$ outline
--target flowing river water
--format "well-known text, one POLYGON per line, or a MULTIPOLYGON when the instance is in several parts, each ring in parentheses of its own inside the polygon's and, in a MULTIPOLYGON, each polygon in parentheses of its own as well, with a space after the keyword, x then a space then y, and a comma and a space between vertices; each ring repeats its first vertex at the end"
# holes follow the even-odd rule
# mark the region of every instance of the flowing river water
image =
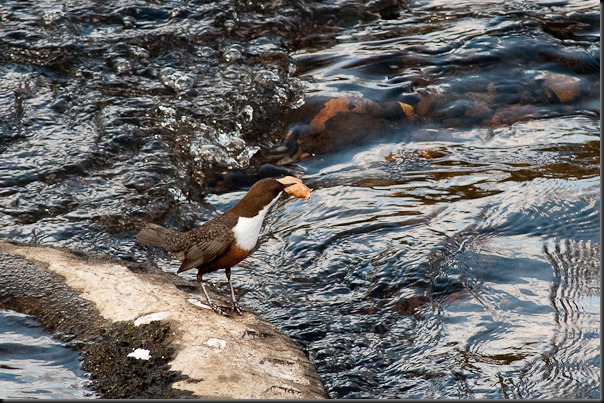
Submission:
MULTIPOLYGON (((281 200, 268 218, 256 252, 234 269, 233 279, 242 304, 265 317, 309 351, 331 398, 600 398, 600 5, 594 1, 401 1, 274 1, 114 0, 7 0, 0 3, 0 238, 68 247, 144 262, 150 259, 166 271, 175 272, 179 264, 160 250, 148 250, 134 243, 137 231, 145 221, 186 230, 224 211, 243 195, 251 182, 263 176, 295 174, 314 190, 311 201, 281 200)), ((12 365, 0 363, 0 389, 16 397, 95 397, 80 386, 86 377, 75 368, 71 350, 52 345, 41 359, 31 340, 42 337, 31 319, 5 310, 0 316, 0 360, 9 357, 12 365), (46 389, 43 369, 74 374, 46 389)), ((223 272, 204 277, 225 293, 228 289, 223 272)))

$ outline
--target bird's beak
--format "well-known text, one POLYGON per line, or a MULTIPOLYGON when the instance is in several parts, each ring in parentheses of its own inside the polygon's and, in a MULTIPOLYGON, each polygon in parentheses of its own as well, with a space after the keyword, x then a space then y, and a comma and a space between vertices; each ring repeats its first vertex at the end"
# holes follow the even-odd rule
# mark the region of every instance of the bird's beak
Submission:
POLYGON ((287 194, 292 196, 296 198, 302 198, 306 200, 311 199, 311 189, 304 185, 300 179, 291 176, 287 176, 278 180, 284 186, 284 190, 287 194))

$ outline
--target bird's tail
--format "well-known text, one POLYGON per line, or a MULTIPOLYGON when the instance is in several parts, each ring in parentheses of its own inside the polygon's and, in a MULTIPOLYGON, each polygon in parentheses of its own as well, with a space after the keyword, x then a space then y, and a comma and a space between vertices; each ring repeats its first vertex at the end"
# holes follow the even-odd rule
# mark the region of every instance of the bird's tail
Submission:
POLYGON ((139 244, 151 246, 160 247, 170 252, 175 252, 179 250, 180 244, 180 233, 153 223, 147 223, 140 231, 137 236, 137 241, 139 244))

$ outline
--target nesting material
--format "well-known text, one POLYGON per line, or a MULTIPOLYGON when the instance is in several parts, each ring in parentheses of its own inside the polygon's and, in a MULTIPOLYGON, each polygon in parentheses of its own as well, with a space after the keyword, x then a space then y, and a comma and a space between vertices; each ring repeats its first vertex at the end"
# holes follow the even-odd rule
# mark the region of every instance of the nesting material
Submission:
POLYGON ((283 184, 289 184, 294 183, 294 184, 285 188, 284 190, 287 194, 292 196, 296 198, 301 198, 307 200, 311 198, 311 190, 305 185, 303 183, 300 179, 291 176, 287 176, 277 180, 283 184))

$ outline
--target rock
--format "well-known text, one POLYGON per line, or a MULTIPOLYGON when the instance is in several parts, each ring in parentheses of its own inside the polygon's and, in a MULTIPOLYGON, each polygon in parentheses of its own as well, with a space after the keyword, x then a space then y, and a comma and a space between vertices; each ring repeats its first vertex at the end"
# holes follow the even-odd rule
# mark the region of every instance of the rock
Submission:
POLYGON ((268 323, 252 313, 227 318, 197 307, 187 300, 199 297, 198 290, 190 291, 190 283, 173 274, 159 271, 151 272, 116 259, 89 256, 62 249, 14 244, 0 241, 0 306, 35 315, 43 326, 56 334, 67 335, 83 348, 84 368, 92 372, 93 386, 103 397, 138 398, 204 398, 259 399, 284 398, 319 399, 328 397, 316 371, 302 349, 268 323), (149 384, 149 372, 153 373, 155 381, 149 384), (104 360, 99 354, 113 358, 104 360), (112 378, 103 384, 103 378, 112 378))
POLYGON ((545 78, 543 82, 544 91, 547 98, 552 101, 556 100, 562 103, 568 103, 578 98, 581 94, 580 82, 579 78, 557 73, 545 72, 545 78))

